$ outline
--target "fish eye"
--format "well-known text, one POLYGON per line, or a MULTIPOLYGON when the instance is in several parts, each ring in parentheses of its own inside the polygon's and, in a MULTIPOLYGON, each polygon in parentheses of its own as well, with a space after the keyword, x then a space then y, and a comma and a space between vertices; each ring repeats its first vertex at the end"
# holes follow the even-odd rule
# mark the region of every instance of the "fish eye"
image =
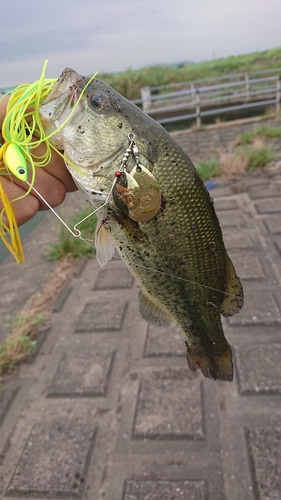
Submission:
POLYGON ((100 93, 99 94, 95 94, 91 96, 89 96, 89 103, 90 107, 94 109, 99 111, 103 111, 107 109, 109 107, 109 103, 107 97, 104 95, 100 93))

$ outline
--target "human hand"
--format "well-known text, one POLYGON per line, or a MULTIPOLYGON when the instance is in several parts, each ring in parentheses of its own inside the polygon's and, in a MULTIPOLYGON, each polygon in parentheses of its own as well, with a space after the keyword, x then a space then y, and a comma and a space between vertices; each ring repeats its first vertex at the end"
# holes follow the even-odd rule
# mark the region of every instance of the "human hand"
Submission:
MULTIPOLYGON (((34 186, 46 201, 53 207, 60 205, 64 200, 67 192, 74 192, 77 188, 71 176, 65 166, 63 159, 56 153, 52 150, 51 160, 47 166, 43 168, 36 168, 36 174, 34 186)), ((39 211, 49 209, 34 191, 22 199, 15 201, 12 205, 18 226, 22 225, 30 219, 39 211)), ((25 194, 29 186, 12 175, 11 177, 0 176, 0 181, 7 196, 10 201, 25 194)), ((7 103, 10 98, 6 95, 0 104, 0 126, 2 129, 2 124, 5 116, 7 103)), ((45 148, 43 144, 34 150, 34 154, 43 155, 45 148)), ((0 211, 3 207, 0 198, 0 211)))

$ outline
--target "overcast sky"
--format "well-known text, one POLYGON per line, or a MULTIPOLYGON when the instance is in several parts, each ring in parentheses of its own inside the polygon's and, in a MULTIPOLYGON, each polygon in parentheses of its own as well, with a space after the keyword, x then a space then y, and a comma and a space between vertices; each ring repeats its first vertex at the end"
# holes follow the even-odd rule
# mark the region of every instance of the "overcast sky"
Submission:
POLYGON ((3 0, 1 7, 0 56, 0 87, 35 81, 39 78, 44 59, 49 59, 47 77, 57 78, 65 67, 71 67, 81 74, 90 75, 97 71, 104 72, 122 71, 131 68, 136 69, 149 65, 189 61, 195 62, 233 55, 243 54, 281 46, 281 0, 44 0, 3 0))

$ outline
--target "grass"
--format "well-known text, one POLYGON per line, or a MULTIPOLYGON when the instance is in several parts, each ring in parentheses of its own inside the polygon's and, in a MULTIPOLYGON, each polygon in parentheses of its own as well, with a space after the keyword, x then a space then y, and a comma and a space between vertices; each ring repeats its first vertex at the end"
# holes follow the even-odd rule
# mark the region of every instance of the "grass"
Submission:
MULTIPOLYGON (((86 243, 80 238, 76 238, 63 226, 61 226, 59 234, 58 241, 52 244, 46 255, 46 259, 50 261, 55 261, 67 257, 83 258, 87 257, 88 258, 94 257, 95 253, 95 250, 92 246, 94 237, 95 229, 97 221, 96 216, 91 216, 79 225, 78 228, 81 232, 83 239, 89 239, 90 245, 86 243)), ((69 227, 72 228, 94 210, 89 207, 82 211, 69 222, 69 227)))
POLYGON ((249 165, 247 159, 243 153, 237 150, 232 151, 224 151, 220 152, 219 156, 220 168, 220 176, 228 178, 234 178, 239 176, 244 175, 247 170, 249 165))
POLYGON ((5 328, 6 332, 10 334, 11 333, 17 328, 23 328, 26 332, 26 327, 28 324, 28 329, 36 325, 41 325, 44 320, 44 315, 40 314, 35 318, 32 318, 30 322, 28 315, 25 316, 20 314, 17 314, 13 317, 9 315, 8 315, 5 320, 5 328))
POLYGON ((199 174, 203 181, 204 181, 212 177, 217 177, 220 173, 221 167, 219 159, 214 157, 214 158, 209 159, 200 161, 196 167, 197 170, 199 174))
POLYGON ((0 346, 0 377, 12 371, 19 362, 27 356, 35 352, 36 346, 36 342, 33 338, 34 330, 44 323, 44 315, 40 314, 33 316, 22 315, 18 314, 13 318, 9 316, 6 319, 6 328, 8 335, 4 342, 0 346))
POLYGON ((123 95, 129 99, 136 99, 140 98, 140 89, 144 86, 156 86, 201 79, 206 79, 226 74, 244 72, 251 72, 281 67, 281 46, 270 50, 235 56, 197 63, 193 63, 182 67, 164 66, 159 65, 147 67, 137 70, 128 69, 126 72, 112 73, 99 73, 98 78, 105 81, 123 95))
POLYGON ((248 170, 251 170, 264 167, 268 164, 274 159, 274 155, 272 150, 266 145, 264 143, 262 139, 256 139, 251 145, 244 148, 241 153, 246 158, 248 165, 248 170))
POLYGON ((253 143, 254 139, 258 137, 260 137, 266 139, 270 139, 274 138, 279 137, 281 136, 281 126, 279 127, 259 126, 261 127, 256 127, 249 131, 244 134, 241 134, 237 139, 236 144, 241 145, 249 144, 253 143))
POLYGON ((36 341, 32 340, 28 335, 23 335, 19 337, 14 339, 7 339, 0 347, 0 377, 12 371, 19 362, 27 356, 35 352, 36 345, 36 341))
POLYGON ((223 177, 231 178, 243 175, 248 171, 262 168, 269 164, 274 158, 274 153, 270 147, 266 145, 264 141, 261 137, 255 136, 250 144, 248 142, 241 144, 232 150, 231 151, 225 150, 219 151, 217 156, 207 160, 200 161, 196 168, 203 181, 204 181, 212 177, 222 176, 223 177))
POLYGON ((75 264, 75 259, 63 259, 56 267, 51 278, 42 291, 32 295, 27 303, 21 312, 14 316, 8 316, 6 319, 6 329, 7 337, 0 345, 0 380, 9 375, 22 360, 35 351, 36 347, 36 337, 39 331, 48 320, 51 314, 52 306, 57 296, 72 274, 75 264))
MULTIPOLYGON (((75 265, 76 258, 91 257, 95 256, 95 249, 82 240, 72 236, 66 228, 62 226, 59 235, 58 241, 52 245, 47 253, 46 258, 52 261, 61 260, 57 266, 53 276, 42 292, 32 296, 22 311, 13 317, 8 315, 5 325, 7 336, 4 342, 0 344, 0 379, 10 374, 13 370, 22 360, 35 351, 36 347, 36 337, 42 325, 46 323, 51 313, 51 308, 53 303, 62 287, 69 278, 75 265)), ((95 216, 91 216, 78 226, 83 238, 93 240, 97 220, 95 216)), ((72 228, 93 211, 90 207, 83 210, 69 222, 69 226, 72 228)))

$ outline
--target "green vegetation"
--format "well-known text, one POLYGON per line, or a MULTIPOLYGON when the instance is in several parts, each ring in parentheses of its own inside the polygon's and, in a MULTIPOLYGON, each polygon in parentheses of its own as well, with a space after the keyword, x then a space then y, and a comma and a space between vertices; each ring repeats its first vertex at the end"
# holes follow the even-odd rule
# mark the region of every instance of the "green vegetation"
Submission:
MULTIPOLYGON (((80 224, 77 228, 81 231, 82 239, 89 240, 89 244, 79 238, 74 237, 64 226, 61 227, 58 241, 52 245, 46 255, 46 259, 50 261, 55 261, 65 257, 88 258, 94 257, 95 253, 95 249, 93 248, 95 228, 97 220, 95 215, 93 215, 80 224)), ((94 210, 90 207, 85 209, 72 219, 68 224, 71 229, 79 222, 90 214, 94 210)))
POLYGON ((276 127, 260 126, 262 127, 257 127, 246 133, 239 136, 237 140, 237 144, 251 144, 256 137, 260 137, 265 139, 269 139, 279 137, 281 136, 281 127, 276 127))
POLYGON ((221 167, 219 158, 214 157, 207 160, 201 160, 197 166, 196 164, 196 168, 199 174, 203 181, 204 181, 212 177, 217 177, 220 173, 221 167))
POLYGON ((196 168, 200 176, 204 181, 212 177, 222 176, 230 178, 245 174, 248 171, 265 167, 267 165, 274 159, 274 151, 268 146, 267 146, 262 138, 253 136, 253 139, 251 143, 246 142, 230 151, 220 151, 216 156, 209 159, 200 161, 196 168))
POLYGON ((44 322, 44 314, 38 314, 34 316, 28 316, 19 314, 14 317, 7 316, 5 323, 5 326, 8 334, 6 340, 0 344, 0 377, 1 377, 12 371, 17 364, 28 355, 34 353, 36 346, 36 341, 31 337, 35 329, 44 322))
POLYGON ((19 361, 35 351, 36 341, 31 339, 28 335, 23 335, 18 338, 13 338, 7 339, 4 343, 0 345, 0 376, 2 376, 14 369, 14 368, 19 361))
POLYGON ((29 355, 34 352, 36 345, 36 338, 39 332, 46 323, 50 317, 53 305, 63 286, 68 282, 76 263, 75 259, 63 259, 56 265, 53 273, 50 279, 41 290, 32 295, 21 311, 17 314, 13 316, 7 316, 5 321, 6 333, 6 339, 0 345, 0 380, 9 375, 16 366, 25 358, 29 355))
POLYGON ((262 168, 268 164, 274 159, 274 155, 272 150, 266 145, 263 144, 259 147, 253 147, 253 145, 247 146, 241 151, 241 155, 242 154, 246 160, 248 165, 247 170, 252 170, 256 168, 262 168))
MULTIPOLYGON (((23 328, 26 330, 26 328, 30 330, 32 326, 36 326, 42 324, 44 320, 44 316, 43 314, 39 314, 31 319, 27 316, 18 314, 13 317, 9 315, 5 317, 5 327, 6 331, 10 334, 18 327, 23 328)), ((26 331, 25 334, 26 336, 26 331)))
POLYGON ((261 52, 256 52, 244 55, 234 56, 197 63, 181 67, 161 66, 155 66, 147 67, 137 70, 129 70, 125 72, 115 73, 100 73, 97 77, 105 81, 123 95, 129 99, 136 99, 140 98, 140 88, 144 86, 156 86, 174 83, 214 77, 232 73, 257 71, 281 67, 281 46, 273 49, 261 52))

